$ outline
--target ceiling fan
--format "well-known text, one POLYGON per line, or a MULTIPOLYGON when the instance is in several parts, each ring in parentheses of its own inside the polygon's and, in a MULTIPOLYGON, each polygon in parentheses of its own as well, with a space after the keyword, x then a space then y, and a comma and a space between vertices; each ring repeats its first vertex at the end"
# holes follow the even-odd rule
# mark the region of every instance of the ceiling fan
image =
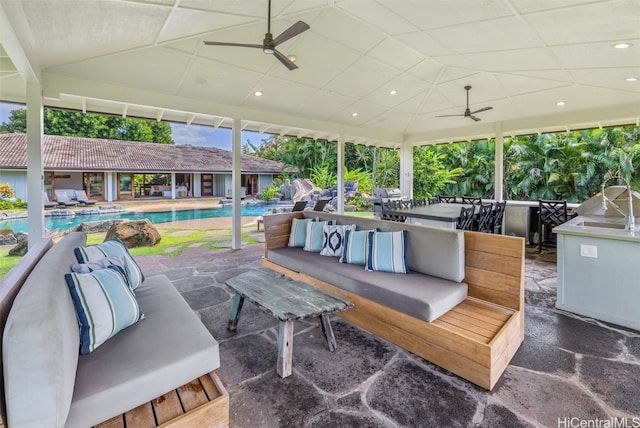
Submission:
POLYGON ((274 40, 271 30, 271 0, 268 0, 268 29, 262 44, 251 44, 208 41, 204 41, 204 45, 233 46, 240 47, 259 48, 266 54, 272 54, 284 65, 290 70, 298 69, 298 66, 291 60, 276 49, 277 46, 309 29, 309 25, 302 21, 298 21, 284 31, 277 37, 274 40))
POLYGON ((457 116, 468 117, 475 121, 480 121, 481 119, 475 115, 475 114, 489 110, 493 109, 493 107, 486 107, 476 110, 472 112, 469 107, 469 92, 472 87, 468 85, 463 88, 467 91, 467 101, 466 108, 463 114, 445 115, 435 116, 438 117, 452 117, 457 116))

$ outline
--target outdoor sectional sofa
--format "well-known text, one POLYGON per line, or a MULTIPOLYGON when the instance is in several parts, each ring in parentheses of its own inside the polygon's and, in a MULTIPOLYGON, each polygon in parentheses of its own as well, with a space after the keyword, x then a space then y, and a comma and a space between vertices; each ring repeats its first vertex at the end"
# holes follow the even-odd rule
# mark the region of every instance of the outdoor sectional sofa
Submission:
POLYGON ((0 318, 3 334, 2 349, 3 389, 1 399, 3 419, 7 427, 88 427, 107 421, 107 426, 177 426, 228 427, 229 397, 215 372, 219 365, 218 344, 165 275, 157 275, 147 278, 133 291, 144 318, 123 330, 86 355, 80 355, 79 327, 73 300, 64 277, 76 260, 73 249, 85 245, 86 237, 83 232, 73 232, 53 246, 51 239, 40 240, 5 277, 0 284, 0 318))
POLYGON ((261 265, 351 301, 354 307, 338 315, 391 342, 488 390, 492 389, 524 339, 524 242, 522 238, 428 227, 319 212, 305 212, 264 215, 265 241, 265 255, 261 265), (335 258, 288 246, 292 220, 317 217, 322 221, 332 220, 339 225, 356 224, 358 230, 407 231, 406 247, 408 274, 366 271, 363 266, 341 263, 335 258))

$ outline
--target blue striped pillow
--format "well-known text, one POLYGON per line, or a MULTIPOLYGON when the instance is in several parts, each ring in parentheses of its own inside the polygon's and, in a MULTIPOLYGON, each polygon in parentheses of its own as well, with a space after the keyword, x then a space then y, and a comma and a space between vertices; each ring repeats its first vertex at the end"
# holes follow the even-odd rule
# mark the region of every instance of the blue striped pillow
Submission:
POLYGON ((370 230, 358 231, 349 229, 345 231, 345 238, 344 249, 340 261, 342 263, 346 263, 360 265, 366 265, 367 249, 368 245, 367 244, 369 234, 375 232, 370 230))
POLYGON ((324 237, 323 232, 325 226, 330 226, 334 224, 334 220, 329 220, 327 221, 316 221, 307 223, 307 227, 305 243, 303 250, 307 251, 316 252, 320 252, 323 248, 323 241, 324 237))
POLYGON ((302 219, 294 218, 292 220, 292 224, 290 233, 288 247, 304 247, 306 242, 307 223, 316 221, 316 218, 308 219, 302 219))
POLYGON ((399 273, 409 273, 406 260, 406 250, 407 230, 392 232, 373 232, 369 235, 367 244, 368 246, 368 251, 366 269, 369 271, 377 271, 399 273))
POLYGON ((107 257, 121 257, 124 261, 126 277, 132 290, 135 290, 144 280, 144 276, 141 270, 129 252, 127 247, 121 240, 116 238, 96 245, 84 247, 79 247, 74 250, 76 258, 81 265, 107 257))
POLYGON ((118 267, 114 265, 88 273, 65 273, 65 279, 71 294, 80 327, 80 354, 84 355, 93 351, 107 340, 123 329, 135 323, 144 317, 139 307, 134 295, 125 278, 124 271, 118 267))

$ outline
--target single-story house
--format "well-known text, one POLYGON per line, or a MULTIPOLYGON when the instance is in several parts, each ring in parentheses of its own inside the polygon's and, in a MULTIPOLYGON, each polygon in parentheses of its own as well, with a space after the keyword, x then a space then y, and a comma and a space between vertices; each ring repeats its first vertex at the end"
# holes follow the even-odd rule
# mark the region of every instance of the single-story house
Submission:
MULTIPOLYGON (((232 151, 209 147, 157 144, 142 142, 45 135, 42 140, 44 173, 44 187, 49 196, 55 198, 55 189, 70 189, 85 190, 91 199, 107 201, 124 200, 150 196, 179 197, 228 196, 232 187, 232 151)), ((0 183, 7 183, 13 188, 16 197, 27 200, 27 138, 25 133, 0 134, 0 183)), ((278 162, 247 155, 241 155, 241 183, 247 195, 255 195, 273 182, 274 177, 282 174, 284 165, 278 162)))

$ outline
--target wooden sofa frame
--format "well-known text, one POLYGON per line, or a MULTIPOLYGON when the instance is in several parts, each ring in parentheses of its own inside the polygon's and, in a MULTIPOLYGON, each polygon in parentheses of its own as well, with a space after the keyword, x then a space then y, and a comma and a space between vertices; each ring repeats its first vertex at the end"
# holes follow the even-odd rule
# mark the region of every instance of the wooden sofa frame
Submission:
POLYGON ((395 344, 488 390, 493 388, 524 339, 524 240, 520 238, 475 232, 464 231, 465 255, 465 281, 468 285, 468 295, 467 299, 431 323, 410 316, 305 274, 294 271, 269 261, 266 256, 269 250, 287 246, 292 218, 304 218, 303 212, 264 216, 265 242, 265 256, 262 261, 263 266, 314 286, 324 291, 347 299, 354 303, 354 308, 337 314, 345 319, 395 344))
MULTIPOLYGON (((216 373, 212 371, 182 386, 118 416, 112 418, 97 425, 102 428, 170 427, 175 428, 201 427, 220 428, 229 427, 229 395, 216 373)), ((53 245, 51 237, 38 241, 18 263, 0 282, 0 339, 1 339, 13 301, 36 264, 53 245)), ((0 366, 0 428, 5 428, 6 412, 3 371, 0 366)), ((2 355, 2 340, 0 340, 0 359, 2 355)))

